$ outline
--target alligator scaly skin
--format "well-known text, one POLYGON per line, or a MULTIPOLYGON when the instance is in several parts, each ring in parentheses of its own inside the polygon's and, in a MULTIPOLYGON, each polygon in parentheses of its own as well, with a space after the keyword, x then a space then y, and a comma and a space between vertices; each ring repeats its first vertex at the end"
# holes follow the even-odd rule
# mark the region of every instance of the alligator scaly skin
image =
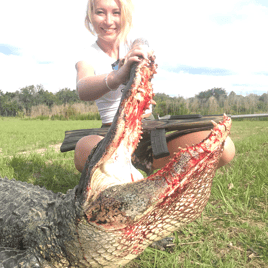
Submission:
POLYGON ((67 226, 72 224, 75 218, 74 199, 74 190, 70 190, 66 195, 59 193, 56 194, 43 188, 26 183, 14 180, 10 180, 6 178, 0 178, 0 267, 8 268, 19 267, 50 267, 45 259, 49 260, 51 258, 60 259, 61 264, 68 263, 64 259, 65 253, 62 239, 68 240, 68 235, 73 236, 69 233, 67 226), (55 209, 58 208, 58 215, 55 209))
POLYGON ((68 191, 66 195, 60 193, 56 194, 43 188, 25 183, 0 178, 0 268, 31 267, 116 267, 123 266, 138 255, 153 242, 161 239, 200 216, 209 198, 213 177, 223 150, 224 142, 230 132, 231 120, 224 115, 222 123, 216 124, 207 139, 196 145, 180 150, 165 167, 147 178, 143 178, 139 172, 131 165, 131 156, 137 147, 141 134, 141 118, 144 111, 149 105, 153 95, 150 81, 155 71, 154 56, 149 61, 145 60, 140 64, 132 68, 129 81, 124 90, 120 105, 114 121, 107 135, 92 152, 85 166, 78 186, 68 191))

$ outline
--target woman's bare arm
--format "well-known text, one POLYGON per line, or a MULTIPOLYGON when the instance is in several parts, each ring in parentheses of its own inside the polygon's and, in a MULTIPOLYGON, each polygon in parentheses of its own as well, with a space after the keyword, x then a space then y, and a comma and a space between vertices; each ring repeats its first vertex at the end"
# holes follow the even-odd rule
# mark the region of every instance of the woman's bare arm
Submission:
MULTIPOLYGON (((108 74, 98 75, 94 75, 94 70, 91 65, 84 61, 80 61, 76 64, 77 74, 77 88, 80 100, 89 101, 95 100, 99 98, 110 91, 106 84, 105 78, 108 74)), ((115 89, 119 87, 128 78, 130 70, 132 63, 139 62, 143 59, 140 58, 147 58, 148 52, 143 46, 139 46, 130 50, 127 54, 125 58, 125 64, 120 67, 118 71, 114 71, 109 74, 107 78, 107 82, 110 88, 115 89)))
MULTIPOLYGON (((79 96, 80 99, 84 101, 91 101, 95 100, 99 98, 110 91, 106 84, 105 79, 105 78, 107 74, 99 75, 94 75, 94 70, 92 66, 84 61, 81 61, 76 64, 77 74, 77 88, 79 96)), ((117 88, 121 83, 117 83, 114 81, 110 81, 110 78, 109 81, 109 87, 113 88, 117 88)), ((113 75, 111 73, 108 78, 113 75)))

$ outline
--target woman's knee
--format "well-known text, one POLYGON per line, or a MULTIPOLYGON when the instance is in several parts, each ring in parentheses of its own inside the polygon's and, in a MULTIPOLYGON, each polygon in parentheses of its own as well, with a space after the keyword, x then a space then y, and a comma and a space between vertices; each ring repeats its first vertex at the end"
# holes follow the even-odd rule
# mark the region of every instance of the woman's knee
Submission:
MULTIPOLYGON (((171 157, 173 157, 174 153, 176 153, 179 151, 179 147, 182 148, 186 148, 187 146, 191 146, 195 144, 197 144, 206 138, 210 133, 210 131, 200 131, 198 132, 190 133, 172 140, 168 143, 168 147, 170 154, 170 156, 164 158, 158 159, 154 159, 153 166, 154 170, 162 167, 169 162, 171 157)), ((219 163, 218 168, 230 162, 233 158, 235 154, 235 147, 231 139, 228 137, 226 140, 223 153, 221 158, 220 159, 219 163)))
POLYGON ((230 137, 227 137, 226 142, 225 140, 224 150, 219 162, 218 167, 218 168, 227 164, 234 158, 235 154, 235 147, 233 142, 230 137))
POLYGON ((208 131, 202 131, 198 132, 195 132, 184 135, 174 139, 168 142, 167 144, 170 155, 166 157, 159 159, 154 159, 153 164, 153 168, 156 169, 162 168, 163 166, 167 164, 174 155, 176 153, 179 151, 179 148, 185 148, 194 144, 197 144, 208 136, 210 132, 208 131))
POLYGON ((74 160, 75 166, 78 171, 82 172, 83 169, 85 164, 88 157, 95 145, 99 143, 103 138, 102 136, 94 135, 89 135, 91 136, 86 136, 80 139, 77 143, 75 149, 74 156, 74 160))

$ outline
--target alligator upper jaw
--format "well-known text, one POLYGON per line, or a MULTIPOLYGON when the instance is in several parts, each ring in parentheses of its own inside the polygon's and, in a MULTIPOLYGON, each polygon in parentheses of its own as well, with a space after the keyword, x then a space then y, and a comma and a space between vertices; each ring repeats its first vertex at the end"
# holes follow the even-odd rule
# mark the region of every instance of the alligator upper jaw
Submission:
POLYGON ((100 192, 109 187, 120 184, 137 181, 143 179, 142 174, 131 164, 131 157, 137 146, 141 137, 142 131, 141 121, 144 113, 151 103, 153 96, 151 80, 156 71, 155 57, 151 56, 149 60, 144 60, 137 65, 133 65, 130 75, 130 79, 123 92, 121 100, 115 119, 106 136, 102 141, 100 146, 97 148, 88 164, 86 176, 88 180, 85 194, 87 204, 90 200, 94 200, 100 192))

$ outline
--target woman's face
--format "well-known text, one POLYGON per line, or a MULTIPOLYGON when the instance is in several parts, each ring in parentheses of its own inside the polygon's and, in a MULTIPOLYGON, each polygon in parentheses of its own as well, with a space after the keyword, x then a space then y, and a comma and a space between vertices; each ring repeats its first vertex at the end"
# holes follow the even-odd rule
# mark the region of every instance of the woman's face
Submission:
POLYGON ((121 17, 120 2, 117 0, 95 0, 95 8, 93 9, 92 16, 92 22, 94 29, 98 36, 98 39, 101 39, 107 42, 114 42, 116 41, 121 29, 121 17))

